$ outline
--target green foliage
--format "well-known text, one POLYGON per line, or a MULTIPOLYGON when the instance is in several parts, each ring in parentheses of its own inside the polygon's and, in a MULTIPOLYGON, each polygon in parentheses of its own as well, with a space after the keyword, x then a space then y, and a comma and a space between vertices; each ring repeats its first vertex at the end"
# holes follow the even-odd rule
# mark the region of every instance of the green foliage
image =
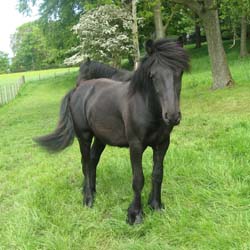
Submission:
POLYGON ((18 28, 16 32, 12 37, 12 48, 14 56, 12 63, 12 71, 22 71, 38 69, 42 68, 47 64, 47 60, 49 56, 49 52, 46 45, 46 40, 41 31, 37 22, 31 22, 23 25, 18 28))
MULTIPOLYGON (((189 9, 182 8, 180 5, 174 4, 168 1, 162 1, 162 7, 161 11, 162 13, 163 25, 166 26, 167 24, 166 31, 166 36, 179 36, 186 33, 190 33, 194 32, 194 26, 195 22, 194 15, 189 9)), ((143 26, 139 32, 140 40, 143 41, 146 39, 154 37, 154 29, 155 31, 154 22, 153 9, 157 0, 152 1, 142 0, 138 2, 138 17, 143 18, 143 26)))
POLYGON ((71 56, 70 49, 74 46, 76 46, 79 42, 76 35, 72 32, 72 26, 71 24, 67 24, 67 26, 63 25, 61 21, 52 21, 44 22, 41 19, 39 25, 41 29, 46 40, 47 47, 50 51, 48 59, 48 63, 51 65, 61 65, 66 57, 71 56))
POLYGON ((78 22, 80 14, 83 12, 83 6, 88 1, 82 1, 74 0, 70 1, 48 0, 39 1, 37 0, 18 0, 18 8, 21 13, 28 14, 30 13, 32 5, 39 4, 39 15, 40 13, 39 25, 46 40, 47 45, 50 49, 48 56, 48 64, 52 65, 53 64, 55 65, 62 64, 64 59, 70 56, 69 50, 74 46, 79 43, 76 37, 72 31, 72 26, 78 22))
POLYGON ((57 67, 58 65, 62 65, 63 61, 68 54, 68 51, 71 46, 77 42, 77 38, 72 32, 68 32, 68 29, 64 30, 59 21, 51 21, 46 25, 39 20, 38 21, 27 23, 17 28, 16 33, 12 37, 11 44, 12 42, 12 48, 14 55, 12 62, 11 69, 13 71, 22 71, 40 69, 53 67, 57 67))
POLYGON ((104 5, 86 12, 81 17, 78 24, 73 27, 74 30, 80 41, 80 45, 74 48, 75 55, 65 61, 66 64, 74 64, 81 61, 88 56, 94 59, 106 62, 111 62, 117 66, 121 64, 121 59, 127 57, 132 54, 133 45, 132 40, 132 19, 131 14, 126 9, 113 5, 104 5))
MULTIPOLYGON (((101 0, 87 1, 72 0, 68 1, 50 0, 42 0, 40 6, 41 19, 43 20, 43 33, 45 34, 47 45, 51 50, 47 56, 48 64, 58 64, 66 57, 71 59, 64 61, 69 64, 77 63, 87 56, 106 62, 112 62, 115 66, 120 65, 121 59, 129 57, 132 53, 130 39, 130 35, 120 36, 114 33, 118 31, 104 25, 108 23, 97 16, 95 18, 98 22, 88 25, 82 21, 82 28, 75 28, 78 37, 72 34, 71 27, 78 22, 80 14, 87 17, 89 13, 93 13, 93 6, 97 9, 104 4, 110 4, 111 2, 120 6, 121 1, 101 0), (72 46, 75 50, 68 51, 72 46), (115 42, 114 38, 120 40, 115 42)), ((194 25, 197 20, 191 11, 180 5, 173 4, 173 2, 179 2, 186 3, 183 1, 162 1, 162 7, 163 21, 167 29, 166 34, 169 36, 178 36, 194 32, 194 25)), ((219 10, 222 26, 222 32, 223 38, 232 38, 232 34, 236 34, 239 30, 240 26, 239 21, 242 14, 249 14, 249 6, 250 0, 231 1, 227 0, 220 0, 216 1, 208 1, 215 7, 219 6, 219 10)), ((142 30, 139 26, 139 37, 141 49, 146 39, 154 37, 154 26, 152 10, 156 0, 151 1, 141 0, 138 3, 138 17, 144 19, 144 26, 142 30)), ((21 10, 28 9, 28 5, 39 1, 33 0, 19 0, 21 10)), ((128 3, 131 1, 122 1, 124 3, 128 3)), ((198 2, 202 4, 203 0, 198 2)), ((113 10, 108 13, 110 15, 113 10)), ((122 19, 126 20, 126 16, 122 19)), ((126 31, 126 34, 131 33, 126 31)))
POLYGON ((35 5, 35 4, 39 4, 39 11, 41 18, 44 22, 55 21, 59 21, 64 28, 68 29, 70 24, 72 26, 77 23, 81 14, 88 10, 107 4, 112 4, 121 5, 120 0, 69 0, 65 1, 55 0, 18 0, 18 8, 20 12, 25 14, 29 14, 31 10, 31 7, 35 5))
POLYGON ((238 45, 227 52, 233 75, 238 84, 233 88, 210 92, 211 78, 206 45, 201 49, 188 48, 192 59, 192 72, 184 75, 181 105, 183 116, 181 124, 174 129, 169 150, 165 160, 164 177, 162 197, 166 209, 159 213, 150 211, 146 204, 149 191, 152 166, 152 152, 148 149, 144 155, 145 186, 143 190, 143 201, 145 209, 145 219, 142 225, 129 226, 125 222, 127 207, 132 198, 131 177, 131 170, 128 150, 108 147, 102 155, 97 174, 97 188, 96 203, 92 209, 82 207, 82 197, 81 193, 82 177, 79 147, 76 141, 72 147, 57 155, 50 155, 40 150, 32 141, 32 137, 52 131, 57 123, 60 101, 64 94, 75 85, 76 73, 61 78, 29 83, 23 87, 17 99, 0 109, 0 126, 1 130, 0 151, 0 234, 1 250, 18 249, 40 249, 77 250, 81 249, 126 250, 241 250, 250 248, 250 213, 249 208, 250 186, 249 132, 250 126, 249 104, 250 94, 249 90, 250 76, 247 72, 249 68, 249 60, 239 60, 238 55, 238 45))
POLYGON ((72 19, 73 20, 79 16, 79 12, 83 11, 83 5, 89 1, 73 0, 68 1, 52 0, 18 0, 18 10, 22 13, 26 14, 30 14, 31 11, 31 7, 35 5, 35 4, 39 5, 39 12, 42 18, 47 21, 52 20, 60 20, 67 23, 72 23, 72 19))
POLYGON ((169 27, 168 34, 171 35, 177 35, 179 36, 183 34, 190 34, 194 32, 195 21, 195 17, 194 13, 190 10, 185 8, 182 8, 181 6, 177 6, 175 12, 171 21, 171 25, 169 27))
POLYGON ((4 53, 5 52, 0 51, 0 74, 8 72, 9 68, 9 61, 8 54, 4 53))
POLYGON ((227 30, 232 33, 234 32, 239 34, 240 33, 240 29, 241 17, 243 14, 247 17, 249 24, 250 22, 250 0, 221 0, 219 1, 220 13, 220 18, 222 21, 222 30, 227 30))

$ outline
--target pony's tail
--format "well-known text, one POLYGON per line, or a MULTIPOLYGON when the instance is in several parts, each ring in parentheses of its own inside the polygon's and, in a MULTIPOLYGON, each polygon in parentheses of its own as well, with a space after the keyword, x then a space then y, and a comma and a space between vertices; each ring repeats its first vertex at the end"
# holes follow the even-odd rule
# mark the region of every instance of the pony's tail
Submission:
POLYGON ((55 131, 50 134, 43 136, 35 138, 34 137, 34 141, 44 148, 50 152, 58 152, 64 149, 72 144, 74 140, 74 135, 75 137, 73 122, 71 113, 69 105, 70 98, 72 93, 75 89, 72 90, 66 94, 62 101, 61 105, 59 122, 55 131))

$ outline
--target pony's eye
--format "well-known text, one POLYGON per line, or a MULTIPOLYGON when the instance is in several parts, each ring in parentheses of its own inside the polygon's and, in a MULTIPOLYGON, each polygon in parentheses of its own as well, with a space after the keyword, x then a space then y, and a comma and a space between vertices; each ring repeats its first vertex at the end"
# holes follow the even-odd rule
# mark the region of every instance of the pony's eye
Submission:
POLYGON ((154 80, 155 79, 155 75, 152 73, 150 73, 150 79, 154 80))

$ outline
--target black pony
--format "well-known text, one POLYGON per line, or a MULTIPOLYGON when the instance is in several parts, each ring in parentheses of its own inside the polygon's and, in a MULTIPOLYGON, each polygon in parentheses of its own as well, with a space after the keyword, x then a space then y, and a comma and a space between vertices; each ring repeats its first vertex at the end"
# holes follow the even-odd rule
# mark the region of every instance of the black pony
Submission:
POLYGON ((84 204, 91 207, 93 203, 96 189, 96 168, 106 144, 121 147, 129 147, 132 168, 134 197, 128 209, 127 219, 130 224, 142 222, 142 212, 141 193, 144 183, 144 178, 142 166, 142 155, 147 146, 153 147, 153 155, 152 187, 148 202, 151 208, 158 210, 162 208, 161 197, 161 187, 163 176, 163 160, 170 142, 170 134, 174 126, 179 124, 181 117, 179 102, 180 98, 182 74, 189 66, 189 60, 185 50, 176 43, 164 39, 157 41, 147 41, 146 50, 148 54, 135 72, 131 81, 126 83, 118 82, 108 79, 96 79, 85 81, 66 95, 62 101, 59 124, 53 133, 36 139, 39 144, 48 150, 54 152, 62 150, 72 143, 75 135, 78 139, 82 158, 82 168, 84 176, 84 204))
POLYGON ((133 72, 127 70, 114 68, 106 64, 101 63, 96 61, 91 61, 88 57, 85 62, 81 63, 80 68, 79 75, 77 81, 77 86, 83 80, 87 80, 101 78, 107 78, 119 81, 124 81, 122 82, 130 81, 132 77, 133 73, 133 72))

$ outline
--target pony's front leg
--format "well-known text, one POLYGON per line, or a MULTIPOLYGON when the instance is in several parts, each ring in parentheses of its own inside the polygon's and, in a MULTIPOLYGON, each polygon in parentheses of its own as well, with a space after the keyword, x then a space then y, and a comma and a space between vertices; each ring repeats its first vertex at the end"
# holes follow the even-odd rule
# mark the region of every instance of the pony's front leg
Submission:
POLYGON ((151 194, 150 192, 148 203, 151 208, 155 210, 159 210, 164 207, 162 203, 161 202, 161 188, 163 177, 163 165, 164 157, 168 148, 170 142, 170 138, 168 136, 168 140, 162 144, 157 146, 153 147, 153 164, 152 181, 152 185, 151 194))
POLYGON ((142 166, 142 156, 144 149, 141 144, 131 144, 130 147, 130 158, 132 167, 133 179, 132 185, 134 193, 134 197, 133 200, 128 209, 128 213, 127 218, 128 223, 132 225, 132 224, 136 223, 137 224, 142 222, 142 218, 143 214, 141 198, 141 192, 143 188, 144 184, 144 178, 142 166))

